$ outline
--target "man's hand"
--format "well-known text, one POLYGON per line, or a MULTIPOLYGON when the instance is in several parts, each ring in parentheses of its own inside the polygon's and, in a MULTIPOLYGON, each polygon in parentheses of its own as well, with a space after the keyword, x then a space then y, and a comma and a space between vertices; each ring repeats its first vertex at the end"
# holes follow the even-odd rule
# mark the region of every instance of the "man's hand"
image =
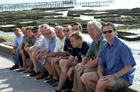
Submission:
POLYGON ((79 64, 78 69, 78 73, 80 77, 83 72, 84 70, 84 65, 83 64, 79 64))
POLYGON ((15 56, 16 52, 16 49, 12 49, 12 52, 15 56))

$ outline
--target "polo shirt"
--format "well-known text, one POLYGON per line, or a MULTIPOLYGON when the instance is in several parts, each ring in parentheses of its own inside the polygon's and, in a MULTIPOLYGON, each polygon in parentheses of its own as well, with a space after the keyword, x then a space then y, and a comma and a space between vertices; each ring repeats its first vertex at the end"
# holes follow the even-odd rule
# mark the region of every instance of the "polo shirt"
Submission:
POLYGON ((102 48, 106 42, 106 41, 103 36, 102 34, 98 40, 98 44, 96 44, 96 43, 93 39, 93 42, 92 42, 86 55, 86 57, 90 58, 94 58, 95 57, 100 58, 101 56, 101 52, 102 48))

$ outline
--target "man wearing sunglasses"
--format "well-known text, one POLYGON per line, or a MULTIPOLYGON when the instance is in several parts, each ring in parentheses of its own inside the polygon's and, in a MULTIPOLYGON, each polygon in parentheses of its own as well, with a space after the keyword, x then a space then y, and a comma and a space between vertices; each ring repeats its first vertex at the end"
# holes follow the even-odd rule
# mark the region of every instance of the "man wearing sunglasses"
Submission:
POLYGON ((102 27, 102 31, 107 42, 103 47, 100 62, 99 60, 98 70, 98 74, 97 72, 93 72, 89 74, 86 75, 89 76, 93 76, 93 77, 89 79, 90 78, 85 79, 87 83, 88 82, 87 86, 96 91, 97 92, 104 92, 107 90, 115 91, 122 88, 127 87, 131 85, 132 85, 134 79, 135 69, 136 62, 135 61, 131 51, 129 47, 116 36, 117 32, 117 28, 111 23, 105 23, 102 27))
MULTIPOLYGON (((51 67, 47 65, 49 65, 48 62, 49 61, 52 59, 52 53, 53 53, 56 46, 56 43, 58 38, 56 37, 55 32, 53 27, 48 27, 45 32, 45 34, 49 40, 48 41, 48 47, 47 52, 46 50, 43 54, 42 52, 41 58, 36 57, 36 59, 37 59, 42 63, 40 64, 44 64, 42 65, 48 70, 49 74, 52 74, 52 72, 50 68, 51 67), (47 63, 46 64, 46 62, 47 62, 47 63)), ((44 77, 45 77, 45 76, 44 75, 44 77)), ((37 79, 38 79, 38 78, 37 77, 37 79)), ((39 79, 40 79, 40 78, 39 77, 39 79)))
MULTIPOLYGON (((50 53, 49 56, 46 57, 49 57, 47 60, 46 66, 48 67, 46 67, 50 73, 50 75, 45 78, 49 80, 46 81, 53 85, 57 85, 58 83, 58 74, 56 73, 55 64, 58 63, 59 59, 59 56, 60 58, 62 51, 63 53, 64 43, 65 39, 63 31, 63 27, 61 26, 56 26, 54 30, 55 30, 55 33, 58 39, 55 47, 54 52, 50 53), (50 78, 53 74, 53 76, 50 80, 50 78)), ((49 32, 45 35, 47 35, 51 34, 49 32)))

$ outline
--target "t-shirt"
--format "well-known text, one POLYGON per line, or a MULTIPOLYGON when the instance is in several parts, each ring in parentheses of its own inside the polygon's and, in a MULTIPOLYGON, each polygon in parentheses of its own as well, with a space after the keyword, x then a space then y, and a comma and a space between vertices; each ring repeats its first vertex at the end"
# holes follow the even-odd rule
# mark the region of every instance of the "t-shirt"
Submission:
POLYGON ((132 68, 129 72, 122 76, 126 79, 128 79, 130 84, 134 83, 133 82, 135 71, 135 67, 133 67, 137 64, 136 63, 133 56, 131 51, 129 47, 119 39, 117 38, 119 37, 115 37, 114 41, 111 47, 110 48, 109 43, 106 43, 103 47, 101 54, 101 59, 100 57, 99 65, 105 68, 107 68, 106 72, 105 70, 105 75, 111 75, 119 71, 125 67, 131 65, 132 67, 132 68))
POLYGON ((73 48, 72 51, 71 55, 73 56, 77 56, 77 57, 81 63, 82 60, 86 55, 89 48, 89 44, 90 45, 88 42, 84 41, 83 42, 82 48, 73 48))
POLYGON ((66 37, 64 44, 64 51, 68 51, 71 55, 72 48, 73 48, 71 44, 70 39, 67 39, 66 37))

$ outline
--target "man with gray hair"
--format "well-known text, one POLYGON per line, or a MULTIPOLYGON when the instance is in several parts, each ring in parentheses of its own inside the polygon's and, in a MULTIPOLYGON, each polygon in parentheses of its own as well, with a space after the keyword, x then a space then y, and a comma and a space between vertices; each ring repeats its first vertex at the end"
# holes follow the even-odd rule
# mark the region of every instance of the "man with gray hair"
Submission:
MULTIPOLYGON (((100 59, 101 54, 101 50, 103 46, 106 42, 106 41, 103 36, 101 31, 101 27, 102 27, 101 23, 97 21, 91 21, 87 23, 87 27, 88 33, 93 40, 93 41, 90 46, 86 55, 83 59, 81 63, 77 65, 76 66, 74 72, 74 82, 72 91, 77 92, 85 92, 85 88, 80 78, 82 75, 83 74, 86 72, 95 71, 97 71, 97 66, 100 59)), ((89 89, 86 90, 89 92, 89 89)), ((93 76, 89 76, 87 77, 91 77, 93 76)))

